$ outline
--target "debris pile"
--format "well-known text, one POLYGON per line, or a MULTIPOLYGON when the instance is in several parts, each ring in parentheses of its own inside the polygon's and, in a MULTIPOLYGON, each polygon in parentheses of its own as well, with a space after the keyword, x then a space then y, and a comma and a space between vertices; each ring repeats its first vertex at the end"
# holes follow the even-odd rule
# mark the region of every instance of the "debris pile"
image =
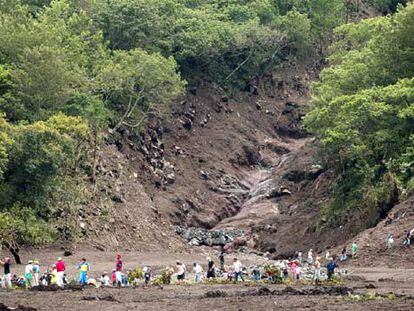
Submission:
POLYGON ((222 246, 235 240, 235 238, 241 237, 245 234, 243 230, 224 230, 210 231, 206 229, 193 227, 189 228, 183 228, 179 226, 176 226, 175 231, 184 239, 188 241, 190 245, 198 246, 202 245, 213 246, 222 246))

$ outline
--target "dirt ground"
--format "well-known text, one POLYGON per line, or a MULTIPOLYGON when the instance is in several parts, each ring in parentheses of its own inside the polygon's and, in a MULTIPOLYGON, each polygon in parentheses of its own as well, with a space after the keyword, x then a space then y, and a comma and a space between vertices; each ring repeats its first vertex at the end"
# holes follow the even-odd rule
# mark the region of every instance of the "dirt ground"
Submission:
MULTIPOLYGON (((171 285, 160 287, 119 289, 115 288, 89 288, 78 291, 67 290, 54 292, 41 292, 21 290, 8 291, 0 290, 0 302, 11 309, 21 306, 34 308, 40 310, 184 310, 326 310, 414 310, 414 269, 399 269, 375 267, 355 268, 350 264, 342 285, 317 287, 312 285, 272 285, 260 284, 254 285, 234 284, 171 285), (378 295, 373 299, 367 299, 369 292, 378 295), (351 291, 353 296, 348 296, 351 291)), ((204 263, 206 255, 216 259, 217 253, 207 248, 203 249, 197 248, 193 252, 180 254, 156 253, 138 253, 134 252, 122 253, 126 269, 145 264, 151 264, 154 270, 173 264, 175 260, 180 259, 189 267, 194 260, 204 263)), ((69 277, 75 275, 75 266, 79 258, 84 257, 91 261, 92 266, 91 277, 97 277, 104 270, 110 270, 114 264, 115 253, 78 250, 71 256, 64 258, 67 264, 69 277)), ((22 254, 25 261, 31 258, 39 258, 44 268, 62 254, 60 250, 35 251, 22 254)), ((263 257, 241 254, 237 256, 247 265, 267 261, 263 257)), ((14 266, 12 272, 20 274, 23 270, 23 266, 14 266)))

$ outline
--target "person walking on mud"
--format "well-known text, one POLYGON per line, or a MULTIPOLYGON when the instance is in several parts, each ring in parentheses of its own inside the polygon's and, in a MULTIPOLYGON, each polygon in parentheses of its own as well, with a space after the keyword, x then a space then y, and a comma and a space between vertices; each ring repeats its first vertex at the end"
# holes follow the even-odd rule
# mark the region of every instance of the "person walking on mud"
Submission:
POLYGON ((308 253, 307 260, 308 264, 311 265, 313 264, 313 251, 311 248, 308 253))
POLYGON ((344 247, 341 253, 340 261, 343 262, 347 260, 347 254, 346 247, 344 247))
POLYGON ((391 250, 393 247, 394 241, 393 237, 391 233, 390 232, 387 236, 386 242, 386 246, 387 250, 391 250))
POLYGON ((245 279, 244 281, 243 271, 243 267, 241 262, 236 258, 234 258, 233 268, 234 278, 234 283, 237 283, 238 281, 239 276, 244 283, 245 279))
POLYGON ((119 287, 123 286, 122 285, 122 279, 123 263, 121 259, 121 255, 119 254, 118 253, 116 257, 115 272, 115 285, 119 287))
POLYGON ((215 277, 215 265, 213 260, 209 257, 207 257, 207 279, 214 279, 215 277))
POLYGON ((193 263, 193 271, 195 275, 195 283, 200 283, 202 281, 202 277, 203 269, 201 265, 197 263, 193 263))
POLYGON ((178 284, 182 284, 182 283, 185 279, 185 275, 186 269, 184 264, 179 261, 176 262, 177 270, 177 278, 178 284))
POLYGON ((3 266, 3 275, 2 286, 6 288, 10 288, 12 287, 11 278, 11 263, 10 258, 6 257, 4 261, 4 262, 0 260, 0 265, 3 266))
POLYGON ((327 264, 327 268, 328 280, 331 280, 335 273, 335 269, 339 267, 338 266, 336 262, 333 257, 331 257, 329 263, 327 264))
POLYGON ((33 285, 35 286, 39 286, 40 284, 39 280, 40 278, 40 265, 39 260, 35 260, 33 264, 33 285))
POLYGON ((32 287, 33 285, 33 261, 31 260, 29 260, 27 265, 25 267, 25 276, 26 288, 28 289, 32 287))
POLYGON ((298 260, 300 265, 302 265, 303 261, 303 254, 300 250, 298 253, 297 260, 298 260))
POLYGON ((65 271, 66 269, 65 264, 61 257, 59 257, 58 260, 55 265, 56 269, 56 283, 59 287, 63 287, 64 285, 64 277, 65 271))
POLYGON ((314 264, 314 276, 313 278, 316 285, 318 285, 320 282, 321 264, 320 259, 321 261, 320 257, 316 257, 314 264))
POLYGON ((219 257, 220 263, 220 268, 222 272, 225 270, 225 253, 224 246, 221 246, 221 249, 219 257))
POLYGON ((356 259, 357 255, 357 251, 358 247, 356 242, 354 241, 352 244, 351 249, 352 259, 356 259))
POLYGON ((77 268, 78 268, 79 272, 79 281, 78 279, 79 284, 84 285, 86 285, 88 280, 88 271, 90 270, 90 266, 88 262, 87 262, 85 258, 82 258, 82 259, 77 268))

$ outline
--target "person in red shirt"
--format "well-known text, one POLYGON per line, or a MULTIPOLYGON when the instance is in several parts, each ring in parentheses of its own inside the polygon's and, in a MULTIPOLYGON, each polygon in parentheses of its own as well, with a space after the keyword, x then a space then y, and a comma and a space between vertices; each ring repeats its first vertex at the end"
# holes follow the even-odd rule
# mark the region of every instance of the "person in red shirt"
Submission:
POLYGON ((116 285, 119 287, 123 286, 122 285, 122 275, 123 263, 121 259, 121 255, 119 254, 117 254, 116 259, 116 268, 115 266, 116 274, 116 285))
POLYGON ((57 280, 57 284, 59 287, 63 287, 64 285, 64 274, 66 269, 64 261, 59 257, 57 262, 56 262, 57 280))

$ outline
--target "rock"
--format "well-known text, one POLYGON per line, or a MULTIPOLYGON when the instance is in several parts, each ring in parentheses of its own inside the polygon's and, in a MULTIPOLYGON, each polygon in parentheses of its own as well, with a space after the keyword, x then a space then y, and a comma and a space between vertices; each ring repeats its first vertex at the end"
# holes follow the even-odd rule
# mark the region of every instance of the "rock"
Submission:
POLYGON ((189 90, 190 93, 195 96, 196 94, 197 96, 197 87, 193 86, 194 87, 190 87, 189 90))
POLYGON ((193 121, 190 119, 188 118, 184 121, 183 126, 184 128, 188 130, 191 130, 193 125, 193 121))
POLYGON ((118 194, 114 194, 111 196, 111 200, 116 203, 125 203, 125 200, 121 197, 122 196, 118 194))
POLYGON ((189 245, 195 246, 199 246, 200 245, 200 241, 198 239, 194 238, 190 240, 189 245))
POLYGON ((0 303, 0 311, 32 311, 37 311, 37 309, 31 307, 27 307, 20 305, 19 304, 17 308, 13 307, 8 307, 2 303, 0 303))
POLYGON ((227 103, 229 101, 229 97, 227 96, 222 96, 221 100, 222 102, 226 102, 227 103))
POLYGON ((225 291, 219 290, 212 290, 205 293, 205 295, 206 298, 214 298, 227 297, 228 295, 225 291))
POLYGON ((201 177, 205 180, 208 180, 209 178, 209 174, 208 173, 204 171, 200 171, 200 173, 201 177))
POLYGON ((261 104, 260 103, 256 103, 256 109, 260 111, 262 108, 261 104))
POLYGON ((174 183, 175 179, 175 175, 174 173, 170 173, 166 175, 166 181, 171 184, 172 183, 174 183))
POLYGON ((195 245, 220 246, 224 245, 233 241, 235 237, 240 237, 244 235, 244 232, 241 230, 228 230, 230 231, 222 230, 216 230, 210 231, 206 229, 202 228, 197 228, 193 227, 185 229, 179 226, 175 228, 176 233, 189 242, 190 245, 195 245))
POLYGON ((63 254, 63 256, 68 257, 72 255, 72 251, 68 250, 65 250, 63 254))
POLYGON ((282 186, 279 187, 274 189, 273 189, 268 193, 266 197, 270 199, 271 198, 282 197, 280 196, 287 195, 291 195, 291 191, 289 191, 286 187, 282 186))

